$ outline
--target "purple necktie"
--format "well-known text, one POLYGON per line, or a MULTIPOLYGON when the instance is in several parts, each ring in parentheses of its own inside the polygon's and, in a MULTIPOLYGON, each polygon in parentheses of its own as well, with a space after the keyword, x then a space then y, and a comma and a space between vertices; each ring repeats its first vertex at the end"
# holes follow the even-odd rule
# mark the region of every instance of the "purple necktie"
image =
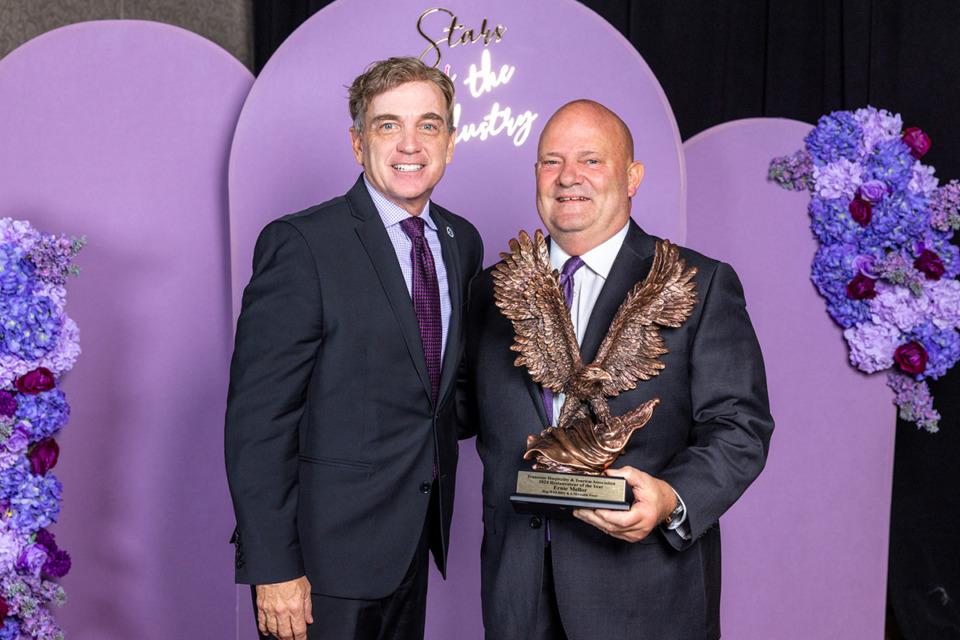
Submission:
MULTIPOLYGON (((574 289, 574 275, 577 270, 584 265, 583 260, 577 256, 569 258, 564 264, 560 276, 559 285, 564 294, 567 306, 571 308, 574 289)), ((553 393, 549 388, 541 387, 541 393, 548 420, 548 426, 552 425, 553 421, 553 393)))
POLYGON ((411 256, 413 271, 412 298, 417 317, 431 385, 431 400, 436 404, 438 391, 441 366, 442 327, 438 281, 433 257, 424 234, 424 221, 418 216, 411 216, 401 221, 401 228, 412 241, 411 256))

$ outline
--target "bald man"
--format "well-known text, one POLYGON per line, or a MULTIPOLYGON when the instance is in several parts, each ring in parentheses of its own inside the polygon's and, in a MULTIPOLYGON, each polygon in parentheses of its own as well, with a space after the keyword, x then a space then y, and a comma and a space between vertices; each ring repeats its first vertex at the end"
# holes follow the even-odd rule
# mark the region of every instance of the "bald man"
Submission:
MULTIPOLYGON (((774 422, 769 411, 762 355, 747 312, 740 282, 731 266, 681 247, 687 266, 697 266, 697 302, 691 316, 678 328, 660 329, 669 352, 660 359, 666 365, 659 375, 608 401, 613 416, 624 414, 653 397, 661 400, 650 422, 636 432, 608 475, 626 478, 635 499, 629 511, 577 510, 576 519, 558 520, 514 513, 509 501, 519 470, 530 468, 523 458, 527 436, 549 426, 541 391, 525 369, 514 366, 513 327, 494 305, 491 269, 484 272, 472 285, 467 347, 470 411, 476 418, 477 448, 484 465, 483 491, 482 600, 486 637, 491 640, 630 638, 640 640, 711 640, 719 638, 720 542, 718 520, 762 471, 774 422)), ((597 102, 581 100, 563 106, 547 122, 539 141, 536 171, 538 213, 550 236, 551 265, 560 271, 571 257, 584 262, 575 272, 571 316, 585 362, 592 362, 614 315, 630 289, 648 274, 658 239, 644 232, 631 218, 631 200, 643 181, 643 163, 634 160, 632 134, 618 116, 597 102)), ((554 396, 552 416, 558 416, 563 396, 554 396)))

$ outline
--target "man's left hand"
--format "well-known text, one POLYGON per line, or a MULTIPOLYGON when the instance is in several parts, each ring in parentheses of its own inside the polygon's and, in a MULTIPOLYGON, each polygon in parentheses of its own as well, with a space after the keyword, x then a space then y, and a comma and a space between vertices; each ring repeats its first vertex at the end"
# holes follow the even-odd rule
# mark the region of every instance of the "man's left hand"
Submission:
POLYGON ((575 517, 600 529, 609 535, 630 542, 637 542, 645 538, 673 511, 677 503, 676 495, 669 484, 634 468, 628 466, 620 469, 606 469, 605 475, 625 478, 632 489, 634 497, 634 502, 628 511, 617 511, 605 509, 577 509, 572 513, 575 517))

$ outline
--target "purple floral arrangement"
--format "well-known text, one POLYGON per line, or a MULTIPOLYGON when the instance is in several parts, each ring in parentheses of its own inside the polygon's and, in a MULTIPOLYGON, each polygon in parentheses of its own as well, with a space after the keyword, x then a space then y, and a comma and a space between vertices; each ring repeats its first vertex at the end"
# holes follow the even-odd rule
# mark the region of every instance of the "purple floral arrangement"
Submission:
POLYGON ((960 249, 949 241, 960 226, 960 184, 956 179, 940 187, 933 168, 919 162, 930 146, 930 138, 915 126, 903 130, 901 116, 870 107, 854 111, 839 111, 823 116, 805 139, 805 148, 792 155, 773 159, 769 177, 788 190, 811 190, 811 228, 820 244, 812 265, 812 280, 826 301, 829 315, 844 328, 851 364, 866 373, 888 370, 888 384, 894 391, 900 417, 934 433, 941 415, 934 409, 927 380, 939 378, 960 359, 960 249))
POLYGON ((58 548, 54 535, 46 529, 57 519, 61 506, 61 483, 50 471, 58 461, 59 447, 55 438, 69 418, 69 408, 57 380, 72 367, 80 352, 78 327, 64 312, 67 276, 80 274, 72 261, 86 240, 52 235, 34 230, 27 222, 0 218, 0 640, 27 638, 62 640, 65 636, 46 607, 50 602, 61 604, 65 601, 64 590, 52 581, 65 575, 71 567, 70 555, 58 548))

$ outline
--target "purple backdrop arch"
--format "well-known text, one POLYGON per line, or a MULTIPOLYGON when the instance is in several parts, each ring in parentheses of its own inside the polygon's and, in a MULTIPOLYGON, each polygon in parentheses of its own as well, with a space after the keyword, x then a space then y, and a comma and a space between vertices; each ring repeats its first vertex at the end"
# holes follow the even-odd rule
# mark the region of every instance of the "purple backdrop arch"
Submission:
POLYGON ((685 144, 688 179, 688 245, 730 263, 738 270, 765 358, 772 410, 777 423, 766 470, 723 519, 723 636, 739 640, 874 639, 883 638, 887 552, 896 411, 883 375, 865 376, 849 366, 841 329, 830 319, 810 279, 810 265, 817 246, 809 227, 809 193, 787 191, 765 179, 771 159, 798 151, 813 125, 782 119, 754 119, 726 123, 695 136, 685 144))
POLYGON ((56 472, 64 484, 65 505, 54 531, 75 562, 72 571, 62 582, 70 600, 55 614, 72 640, 184 637, 226 638, 235 627, 235 591, 232 585, 232 549, 227 543, 233 520, 222 461, 222 425, 231 337, 226 192, 227 150, 252 77, 241 64, 214 44, 190 32, 157 23, 120 21, 77 24, 43 34, 0 61, 0 216, 28 220, 44 231, 88 236, 90 242, 77 259, 84 274, 68 284, 68 311, 80 326, 83 354, 62 384, 74 413, 59 439, 63 451, 56 472))

